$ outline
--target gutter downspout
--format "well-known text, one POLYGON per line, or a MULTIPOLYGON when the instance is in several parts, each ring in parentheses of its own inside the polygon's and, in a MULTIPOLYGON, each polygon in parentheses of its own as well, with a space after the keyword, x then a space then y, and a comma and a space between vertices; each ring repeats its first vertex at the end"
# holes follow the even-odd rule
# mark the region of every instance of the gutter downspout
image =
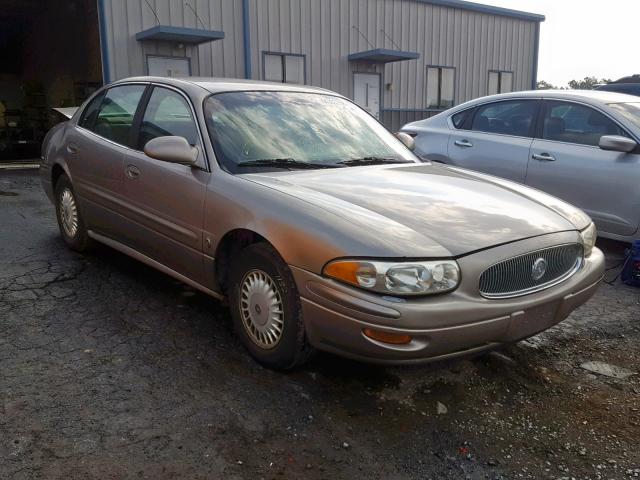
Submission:
POLYGON ((98 6, 99 34, 100 41, 101 59, 102 66, 103 82, 105 85, 111 82, 108 45, 105 9, 105 0, 97 0, 98 6))
POLYGON ((538 65, 539 56, 540 36, 540 22, 536 22, 535 29, 534 37, 535 45, 534 50, 532 84, 532 89, 535 90, 537 89, 538 65))
POLYGON ((245 79, 252 79, 251 49, 250 42, 250 24, 249 11, 250 9, 249 0, 243 0, 242 6, 243 8, 243 33, 244 55, 244 61, 245 79))

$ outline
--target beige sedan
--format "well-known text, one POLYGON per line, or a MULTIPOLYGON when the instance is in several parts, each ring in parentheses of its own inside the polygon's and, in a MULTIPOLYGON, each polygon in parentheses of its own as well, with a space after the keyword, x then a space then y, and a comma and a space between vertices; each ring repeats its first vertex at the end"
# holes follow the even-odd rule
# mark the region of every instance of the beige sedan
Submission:
POLYGON ((374 362, 403 363, 440 359, 477 352, 531 336, 559 322, 594 293, 603 275, 603 255, 595 246, 596 228, 584 213, 561 200, 532 189, 480 173, 420 162, 410 149, 412 141, 407 135, 396 137, 351 101, 331 92, 315 88, 243 81, 139 77, 115 82, 98 91, 68 121, 54 128, 44 141, 41 169, 42 183, 56 210, 62 236, 70 248, 84 252, 97 240, 217 298, 228 300, 238 336, 252 356, 269 367, 287 369, 300 364, 316 349, 374 362))

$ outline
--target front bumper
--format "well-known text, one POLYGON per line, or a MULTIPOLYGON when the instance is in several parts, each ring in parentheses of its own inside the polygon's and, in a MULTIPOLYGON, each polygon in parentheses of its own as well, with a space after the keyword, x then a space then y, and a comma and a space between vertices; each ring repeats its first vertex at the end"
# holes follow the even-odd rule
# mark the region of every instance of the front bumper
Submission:
POLYGON ((516 298, 493 300, 482 298, 478 292, 478 279, 483 270, 493 263, 527 252, 551 246, 579 241, 577 232, 565 232, 529 239, 493 248, 458 259, 462 274, 461 284, 455 292, 429 297, 399 298, 378 295, 345 285, 296 267, 292 269, 301 296, 304 319, 309 342, 316 348, 356 359, 379 363, 411 363, 448 358, 477 352, 526 338, 547 329, 563 320, 576 308, 587 301, 597 289, 604 272, 604 256, 597 247, 575 274, 560 284, 539 292, 516 298), (413 341, 404 345, 391 345, 368 338, 362 333, 365 328, 410 335, 413 341))

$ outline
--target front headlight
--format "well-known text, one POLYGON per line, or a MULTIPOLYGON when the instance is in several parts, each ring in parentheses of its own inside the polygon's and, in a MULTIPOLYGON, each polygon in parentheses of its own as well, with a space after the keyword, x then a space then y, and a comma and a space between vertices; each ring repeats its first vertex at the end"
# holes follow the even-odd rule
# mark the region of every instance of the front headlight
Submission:
POLYGON ((379 293, 398 295, 422 295, 448 292, 455 289, 460 281, 460 272, 458 264, 453 260, 424 261, 400 263, 369 260, 337 260, 327 264, 323 270, 323 275, 361 288, 379 293))
POLYGON ((584 256, 587 257, 591 254, 596 242, 597 236, 597 230, 595 224, 591 223, 589 226, 580 232, 581 238, 583 244, 584 252, 584 256))

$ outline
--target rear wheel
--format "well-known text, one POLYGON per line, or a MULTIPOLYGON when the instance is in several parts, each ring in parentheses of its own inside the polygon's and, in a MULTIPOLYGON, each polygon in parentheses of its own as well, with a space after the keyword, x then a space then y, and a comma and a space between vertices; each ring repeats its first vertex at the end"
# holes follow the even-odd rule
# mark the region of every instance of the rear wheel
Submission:
POLYGON ((59 228, 65 242, 69 248, 79 252, 83 252, 89 249, 92 245, 92 240, 89 238, 87 230, 81 215, 75 193, 69 179, 66 175, 62 175, 56 183, 55 192, 55 204, 57 217, 59 228))
POLYGON ((232 265, 230 295, 231 311, 236 332, 242 342, 252 356, 259 362, 268 367, 283 370, 291 369, 305 362, 313 351, 306 339, 300 299, 293 277, 288 267, 275 250, 269 244, 261 243, 251 245, 240 252, 235 258, 232 265))

